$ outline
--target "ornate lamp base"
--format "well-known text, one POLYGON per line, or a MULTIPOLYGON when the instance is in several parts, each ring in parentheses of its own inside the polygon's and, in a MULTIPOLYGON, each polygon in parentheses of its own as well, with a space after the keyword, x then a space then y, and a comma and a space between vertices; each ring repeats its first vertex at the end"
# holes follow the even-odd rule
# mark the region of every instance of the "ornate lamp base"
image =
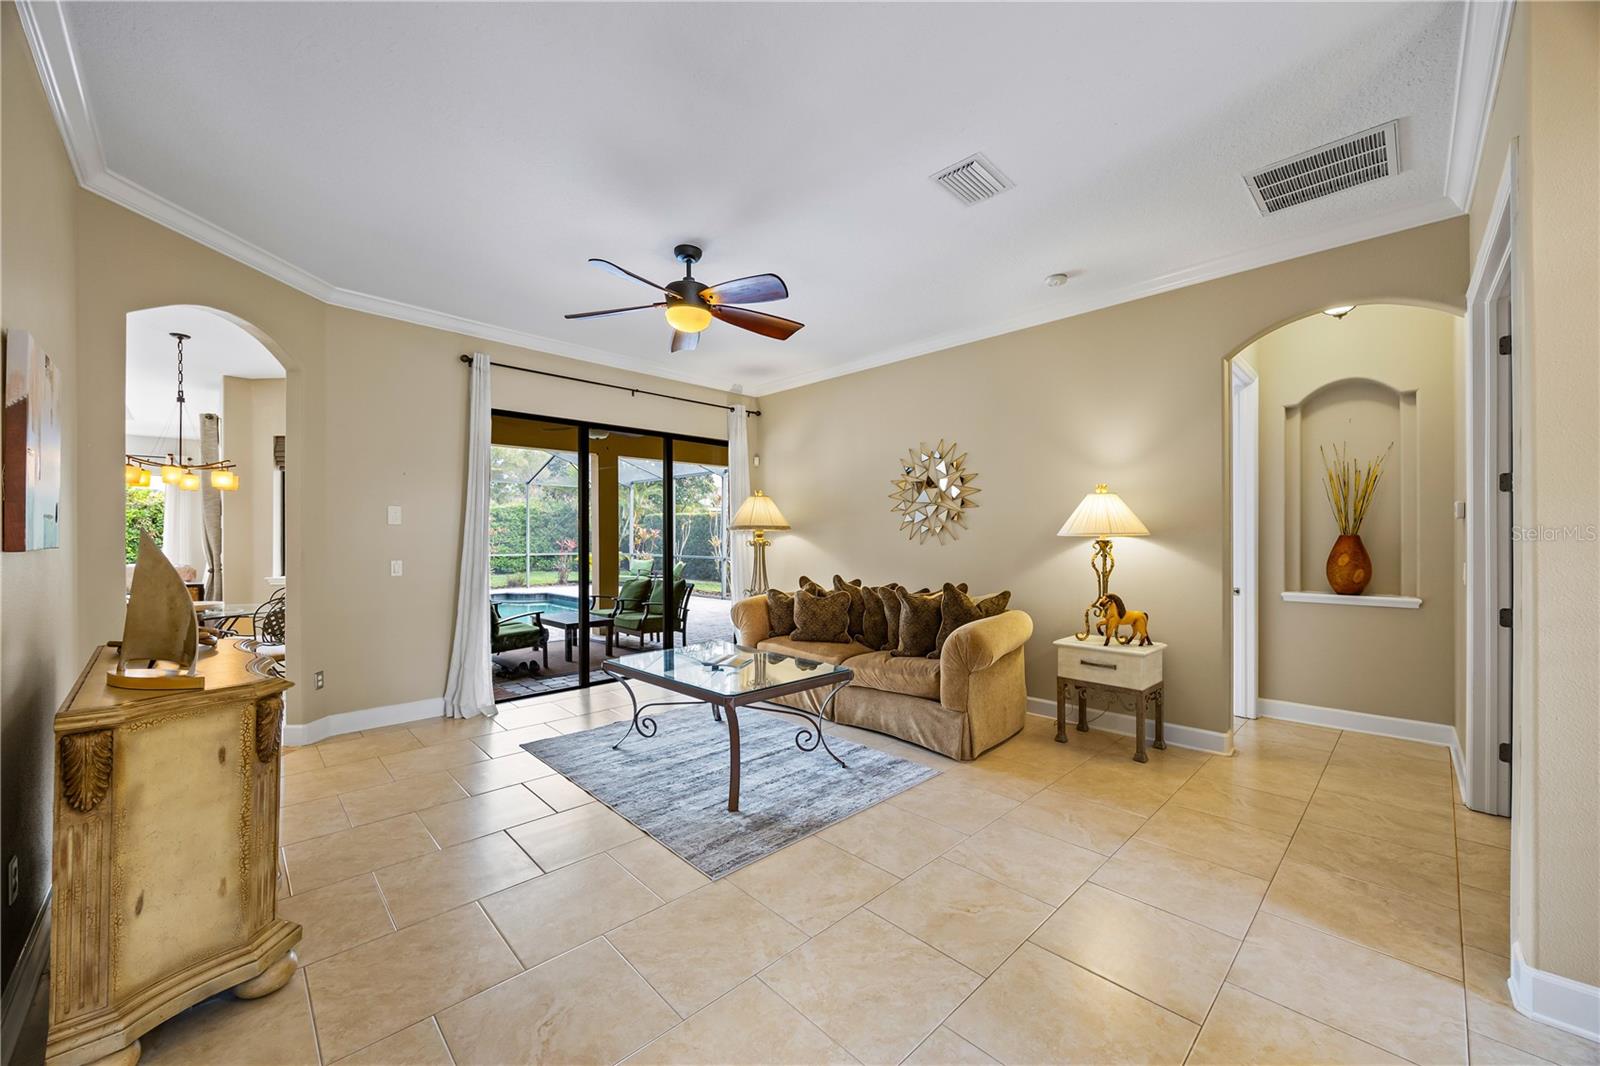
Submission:
POLYGON ((1112 545, 1109 539, 1096 539, 1094 552, 1091 558, 1091 568, 1097 576, 1098 592, 1095 601, 1086 609, 1084 617, 1084 630, 1074 635, 1078 640, 1085 641, 1095 634, 1091 616, 1104 618, 1104 602, 1108 592, 1109 578, 1115 564, 1112 552, 1112 545))
POLYGON ((763 595, 770 589, 765 556, 768 543, 762 530, 756 530, 749 541, 753 551, 753 562, 751 584, 745 591, 748 596, 763 595))

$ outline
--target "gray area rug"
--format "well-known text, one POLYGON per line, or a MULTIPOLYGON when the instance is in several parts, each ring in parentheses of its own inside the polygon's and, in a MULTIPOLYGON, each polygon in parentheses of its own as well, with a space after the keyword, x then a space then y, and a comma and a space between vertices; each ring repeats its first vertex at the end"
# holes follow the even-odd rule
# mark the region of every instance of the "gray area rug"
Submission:
POLYGON ((579 733, 525 743, 521 746, 708 876, 718 878, 939 774, 939 770, 830 735, 828 744, 849 766, 841 767, 824 750, 800 751, 794 741, 803 721, 745 709, 738 715, 742 756, 740 812, 727 811, 729 752, 727 725, 715 721, 708 706, 691 706, 657 713, 658 732, 652 737, 630 735, 617 751, 611 747, 630 730, 626 721, 579 733))

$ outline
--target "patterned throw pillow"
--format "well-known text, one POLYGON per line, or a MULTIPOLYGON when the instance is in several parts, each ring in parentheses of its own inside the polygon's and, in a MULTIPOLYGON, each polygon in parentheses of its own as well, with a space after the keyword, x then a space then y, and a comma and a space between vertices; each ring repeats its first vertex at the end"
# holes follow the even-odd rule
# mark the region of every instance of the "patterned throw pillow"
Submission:
POLYGON ((938 594, 928 595, 907 592, 898 588, 895 593, 899 603, 899 622, 897 646, 890 653, 896 657, 923 657, 933 650, 937 638, 940 621, 940 598, 938 594))
MULTIPOLYGON (((898 613, 895 618, 895 630, 890 630, 884 603, 879 588, 868 587, 863 589, 863 616, 861 632, 857 639, 873 650, 883 650, 890 647, 897 639, 898 613)), ((884 588, 891 590, 897 586, 891 583, 884 588)))
POLYGON ((900 586, 894 582, 884 586, 871 589, 878 600, 883 611, 885 620, 885 635, 883 644, 877 650, 892 650, 897 646, 900 612, 900 608, 897 596, 900 586))
POLYGON ((769 636, 785 636, 791 633, 795 627, 794 606, 794 595, 775 589, 769 589, 766 595, 769 619, 769 636))
POLYGON ((1011 593, 1007 590, 977 602, 968 597, 964 586, 956 586, 945 583, 940 598, 941 620, 933 650, 928 654, 928 658, 938 658, 944 644, 954 630, 969 622, 998 615, 1006 610, 1011 593))
POLYGON ((846 592, 850 597, 849 631, 853 640, 861 640, 863 632, 863 620, 866 594, 861 581, 848 582, 836 573, 833 577, 833 590, 846 592))
POLYGON ((795 629, 792 635, 794 640, 833 643, 850 643, 849 625, 850 595, 841 591, 818 594, 802 590, 794 599, 795 629))
POLYGON ((799 590, 822 594, 829 591, 824 587, 803 574, 799 579, 798 586, 799 590))

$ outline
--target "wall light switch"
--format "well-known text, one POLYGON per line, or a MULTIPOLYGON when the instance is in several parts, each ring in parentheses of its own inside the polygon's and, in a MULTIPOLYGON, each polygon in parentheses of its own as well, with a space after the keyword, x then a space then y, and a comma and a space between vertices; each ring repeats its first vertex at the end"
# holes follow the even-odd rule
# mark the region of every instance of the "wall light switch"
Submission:
POLYGON ((402 508, 398 505, 389 505, 387 508, 387 524, 393 526, 397 526, 402 524, 402 508))
POLYGON ((399 577, 403 576, 403 560, 390 560, 390 575, 393 577, 399 577))
POLYGON ((1466 502, 1461 500, 1455 500, 1453 507, 1453 511, 1455 519, 1464 519, 1466 516, 1466 502))

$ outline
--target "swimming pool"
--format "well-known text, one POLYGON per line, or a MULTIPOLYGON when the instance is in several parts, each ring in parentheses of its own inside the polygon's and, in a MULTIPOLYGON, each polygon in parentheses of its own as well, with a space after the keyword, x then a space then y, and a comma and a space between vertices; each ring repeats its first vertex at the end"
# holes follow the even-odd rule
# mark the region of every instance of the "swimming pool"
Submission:
POLYGON ((578 610, 578 596, 551 592, 518 590, 516 591, 496 591, 491 593, 491 602, 541 607, 554 610, 578 610))

